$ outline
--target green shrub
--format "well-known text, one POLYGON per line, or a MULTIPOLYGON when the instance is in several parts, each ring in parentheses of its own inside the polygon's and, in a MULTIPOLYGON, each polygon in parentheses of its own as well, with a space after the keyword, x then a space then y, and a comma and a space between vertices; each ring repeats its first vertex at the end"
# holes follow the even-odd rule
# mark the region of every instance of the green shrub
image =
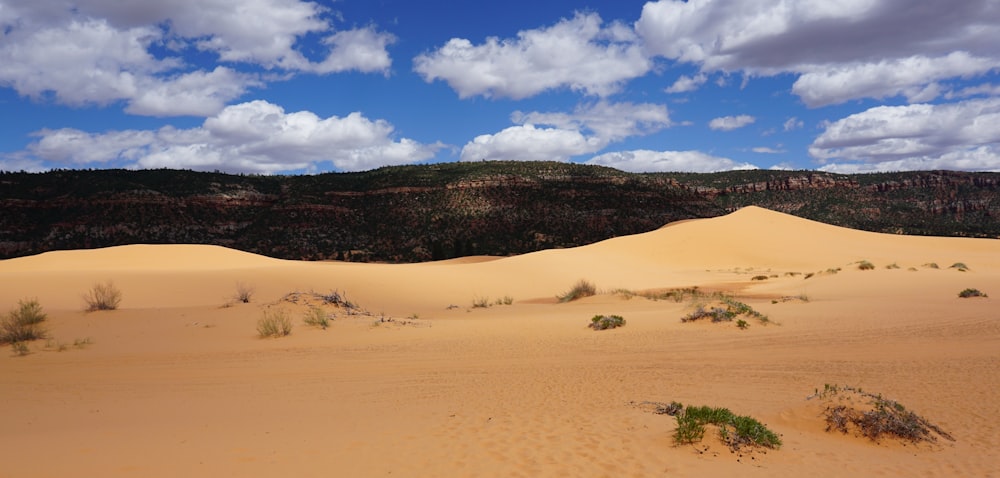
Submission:
POLYGON ((689 407, 675 415, 678 424, 674 436, 674 441, 680 444, 700 441, 704 435, 706 425, 711 424, 719 427, 720 437, 725 444, 735 451, 747 446, 755 447, 759 446, 773 449, 780 448, 781 441, 779 436, 755 419, 751 417, 734 415, 731 411, 725 408, 701 407, 689 407))
POLYGON ((305 324, 319 327, 325 330, 329 325, 329 320, 325 311, 318 307, 311 307, 305 315, 303 320, 305 324))
POLYGON ((581 279, 566 293, 558 297, 560 302, 568 302, 582 298, 596 295, 596 288, 594 284, 584 279, 581 279))
POLYGON ((961 291, 958 295, 961 298, 984 297, 988 297, 986 294, 974 288, 968 288, 961 291))
POLYGON ((84 295, 84 299, 87 304, 87 311, 114 310, 118 308, 122 298, 122 293, 110 280, 105 283, 99 283, 94 285, 88 293, 84 295))
POLYGON ((739 319, 736 323, 737 327, 741 329, 745 329, 748 328, 749 324, 744 320, 743 319, 739 319))
POLYGON ((47 318, 36 298, 29 300, 20 300, 17 306, 0 319, 0 344, 16 344, 44 338, 46 334, 44 329, 40 324, 47 318))
POLYGON ((626 322, 624 318, 618 315, 612 315, 608 316, 604 315, 596 315, 591 319, 591 323, 587 326, 596 330, 603 330, 620 327, 624 326, 626 322))
POLYGON ((275 310, 265 310, 262 317, 258 320, 257 327, 258 334, 261 338, 274 337, 281 337, 289 335, 292 329, 292 325, 285 312, 279 308, 275 310))

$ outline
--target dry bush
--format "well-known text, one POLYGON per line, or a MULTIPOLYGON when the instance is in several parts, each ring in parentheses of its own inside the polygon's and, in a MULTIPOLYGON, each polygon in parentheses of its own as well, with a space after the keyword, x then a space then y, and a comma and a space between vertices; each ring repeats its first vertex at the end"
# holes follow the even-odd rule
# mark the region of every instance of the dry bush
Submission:
POLYGON ((261 338, 274 337, 283 337, 289 335, 292 329, 292 324, 284 310, 277 309, 275 310, 265 310, 262 317, 258 320, 257 327, 258 334, 261 338))
POLYGON ((582 298, 596 295, 596 286, 592 283, 584 279, 581 279, 566 293, 558 297, 560 302, 568 302, 582 298))
POLYGON ((830 404, 823 413, 827 426, 826 431, 839 431, 845 434, 852 430, 860 435, 876 441, 885 436, 914 443, 925 442, 936 442, 938 436, 954 442, 952 436, 924 418, 907 409, 900 403, 854 387, 832 385, 826 384, 822 393, 817 390, 815 396, 823 398, 844 398, 847 403, 830 404), (859 401, 864 401, 864 405, 854 405, 859 401))
POLYGON ((120 290, 110 280, 105 283, 100 283, 96 284, 84 295, 84 299, 87 305, 87 311, 111 310, 117 309, 121 302, 122 294, 120 290))
POLYGON ((234 295, 234 299, 239 302, 244 303, 248 303, 250 302, 255 291, 253 287, 247 284, 239 281, 236 285, 236 291, 234 295))
POLYGON ((18 306, 6 314, 0 321, 0 344, 15 344, 15 350, 19 348, 18 344, 26 346, 22 343, 46 337, 46 332, 40 324, 46 319, 46 315, 36 299, 18 301, 18 306))

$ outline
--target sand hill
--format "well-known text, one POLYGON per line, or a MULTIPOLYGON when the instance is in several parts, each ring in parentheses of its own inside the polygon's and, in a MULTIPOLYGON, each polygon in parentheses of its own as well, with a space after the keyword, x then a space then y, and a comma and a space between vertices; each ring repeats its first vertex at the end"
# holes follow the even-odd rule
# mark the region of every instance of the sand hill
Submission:
POLYGON ((553 250, 506 258, 469 258, 433 263, 398 265, 283 261, 213 246, 137 245, 96 250, 55 252, 0 262, 0 307, 11 308, 21 299, 36 298, 44 308, 49 339, 30 342, 28 355, 18 356, 6 345, 0 353, 0 437, 5 455, 3 476, 745 476, 997 476, 1000 442, 1000 315, 992 297, 960 299, 957 293, 969 287, 1000 296, 1000 240, 887 236, 840 228, 751 207, 723 217, 675 223, 655 231, 571 249, 553 250), (891 396, 956 438, 917 445, 827 432, 820 401, 806 399, 825 384, 849 385, 891 396), (672 440, 676 419, 652 412, 654 402, 719 406, 758 419, 781 436, 782 448, 731 453, 711 431, 700 444, 678 445, 672 440), (696 287, 703 294, 722 292, 767 315, 770 323, 682 323, 680 319, 712 297, 652 300, 642 297, 696 287), (82 296, 96 283, 111 280, 123 294, 119 310, 86 312, 82 296), (279 310, 292 319, 293 331, 288 337, 261 339, 256 329, 260 317, 279 310), (583 278, 598 286, 598 295, 562 304, 555 298, 583 278), (594 332, 586 326, 594 314, 619 314, 628 320, 624 328, 594 332), (301 322, 312 305, 331 319, 326 330, 301 322), (249 304, 233 300, 239 284, 253 291, 249 304))

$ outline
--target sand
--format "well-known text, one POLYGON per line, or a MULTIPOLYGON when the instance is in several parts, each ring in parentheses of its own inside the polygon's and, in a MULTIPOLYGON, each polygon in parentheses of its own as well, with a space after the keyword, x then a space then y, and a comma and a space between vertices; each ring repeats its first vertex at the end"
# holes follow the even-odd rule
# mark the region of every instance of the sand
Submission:
POLYGON ((0 262, 0 307, 12 308, 19 299, 36 298, 46 310, 49 339, 32 342, 26 357, 0 348, 0 475, 21 477, 330 476, 1000 476, 1000 313, 994 298, 959 299, 958 292, 969 287, 1000 297, 1000 240, 906 237, 847 230, 752 207, 722 217, 678 223, 645 234, 617 238, 588 246, 501 258, 476 258, 407 265, 283 261, 212 246, 142 245, 50 253, 0 262), (820 402, 806 398, 828 383, 861 387, 899 401, 953 435, 956 440, 914 445, 826 432, 820 402), (783 438, 780 450, 731 452, 710 432, 699 445, 675 445, 673 417, 653 413, 648 402, 719 406, 760 420, 783 438), (725 291, 770 317, 772 324, 681 323, 694 303, 626 296, 613 290, 651 291, 696 286, 705 291, 725 291), (362 308, 349 315, 344 308, 325 306, 334 317, 326 330, 301 323, 308 301, 335 290, 362 308), (124 295, 119 310, 85 313, 82 296, 94 283, 112 280, 124 295), (294 320, 288 337, 259 339, 255 326, 265 310, 281 309, 294 320), (600 294, 565 304, 555 299, 581 278, 592 281, 600 294), (626 327, 598 332, 585 327, 595 313, 625 316, 626 327), (250 304, 233 301, 238 282, 254 288, 250 304), (875 270, 858 270, 861 260, 871 261, 875 270), (968 272, 948 267, 957 261, 968 265, 968 272), (297 291, 297 305, 281 299, 297 291))

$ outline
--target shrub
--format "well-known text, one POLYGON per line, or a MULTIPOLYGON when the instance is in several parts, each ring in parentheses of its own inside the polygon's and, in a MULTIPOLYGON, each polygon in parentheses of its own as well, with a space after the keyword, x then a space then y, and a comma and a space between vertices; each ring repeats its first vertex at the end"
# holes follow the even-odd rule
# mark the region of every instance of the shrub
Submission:
POLYGON ((726 408, 700 407, 688 407, 675 415, 678 425, 674 435, 675 443, 691 443, 702 440, 705 430, 705 425, 710 424, 718 426, 721 440, 731 449, 735 451, 747 446, 757 447, 757 446, 775 449, 781 447, 781 441, 778 435, 756 420, 748 416, 737 416, 726 408))
POLYGON ((968 288, 961 291, 958 295, 961 298, 984 297, 989 297, 984 293, 976 289, 972 288, 968 288))
POLYGON ((736 323, 737 327, 741 329, 746 329, 749 325, 745 320, 741 319, 738 319, 736 323))
POLYGON ((591 319, 591 323, 587 326, 596 330, 603 330, 620 327, 624 326, 626 322, 624 318, 618 315, 612 315, 608 316, 604 315, 596 315, 591 319))
POLYGON ((858 262, 858 269, 861 270, 871 270, 875 269, 875 265, 870 262, 866 260, 861 260, 863 261, 858 262))
POLYGON ((763 281, 768 279, 768 276, 764 275, 756 275, 751 278, 752 281, 763 281))
POLYGON ((43 328, 40 324, 47 318, 36 298, 30 300, 20 300, 17 307, 6 314, 0 321, 0 344, 16 344, 28 341, 44 338, 46 334, 43 328))
POLYGON ((236 291, 234 295, 234 299, 239 302, 245 303, 249 303, 255 291, 253 287, 249 285, 242 282, 237 282, 236 287, 236 291))
POLYGON ((952 268, 956 269, 961 272, 965 272, 969 270, 968 266, 965 264, 961 262, 956 262, 948 268, 952 268))
POLYGON ((27 355, 31 353, 29 348, 25 342, 19 342, 14 342, 10 345, 12 345, 12 350, 16 356, 23 356, 27 355))
POLYGON ((735 319, 739 316, 743 316, 755 318, 763 324, 771 322, 767 316, 757 311, 747 304, 728 297, 722 297, 718 306, 707 309, 702 305, 698 305, 694 311, 681 319, 682 322, 689 322, 705 318, 709 318, 713 322, 727 322, 735 319))
POLYGON ((849 394, 868 401, 862 410, 853 406, 854 400, 849 401, 850 406, 841 403, 827 407, 823 414, 827 425, 826 431, 839 431, 846 434, 850 429, 854 429, 861 435, 875 442, 884 435, 914 443, 925 441, 933 442, 937 440, 936 435, 954 441, 952 436, 927 420, 906 408, 898 402, 884 398, 879 394, 865 392, 858 388, 847 386, 843 387, 826 384, 822 393, 817 390, 816 396, 824 398, 849 394))
POLYGON ((490 307, 490 301, 488 297, 474 297, 472 304, 473 308, 486 308, 490 307))
POLYGON ((262 317, 258 320, 257 327, 258 334, 261 338, 274 337, 281 337, 289 335, 292 329, 292 325, 286 314, 283 310, 278 309, 276 310, 265 310, 262 317))
POLYGON ((892 263, 884 267, 886 267, 886 269, 900 269, 900 266, 896 263, 892 263))
POLYGON ((566 293, 558 297, 560 302, 568 302, 582 298, 596 295, 596 288, 594 284, 584 279, 581 279, 566 293))
POLYGON ((108 281, 103 284, 99 283, 94 285, 89 292, 85 294, 84 299, 87 304, 87 311, 112 310, 117 309, 121 301, 122 295, 120 290, 114 285, 112 281, 108 281))
POLYGON ((329 320, 325 311, 318 307, 311 307, 308 312, 305 313, 304 321, 307 325, 316 326, 325 330, 329 325, 329 320))
POLYGON ((939 269, 939 267, 937 263, 931 262, 932 263, 927 263, 923 265, 923 267, 928 268, 935 269, 939 269))

